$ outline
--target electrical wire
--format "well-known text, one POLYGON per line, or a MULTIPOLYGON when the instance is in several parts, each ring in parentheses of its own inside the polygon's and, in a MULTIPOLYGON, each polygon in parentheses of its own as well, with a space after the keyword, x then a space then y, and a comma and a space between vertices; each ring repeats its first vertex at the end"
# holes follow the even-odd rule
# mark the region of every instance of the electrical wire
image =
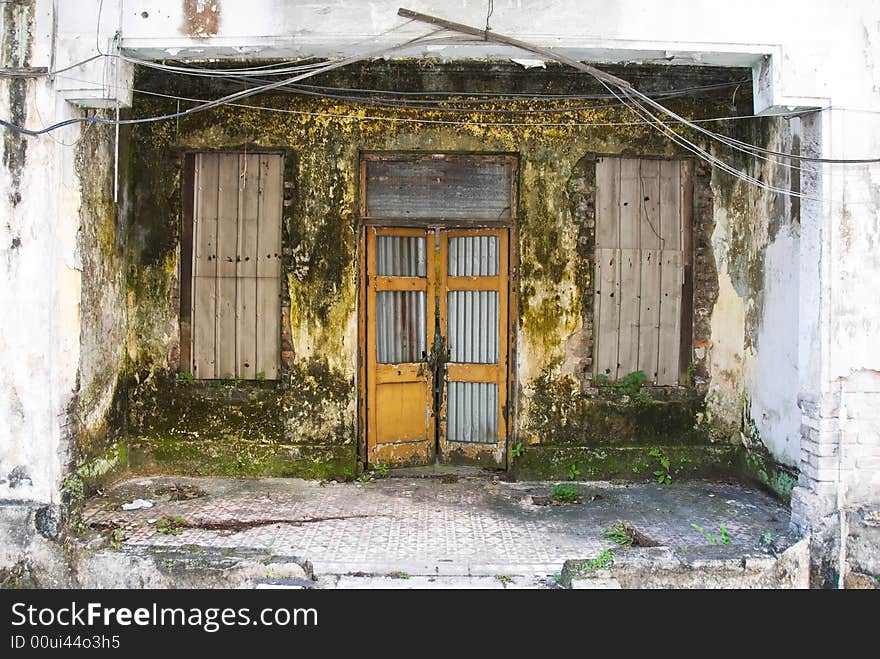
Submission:
MULTIPOLYGON (((307 116, 368 121, 435 124, 459 126, 541 127, 585 127, 649 125, 649 121, 587 122, 574 121, 566 122, 547 122, 543 121, 527 122, 497 121, 468 121, 407 117, 389 117, 300 110, 239 103, 229 103, 224 105, 241 108, 307 116)), ((181 96, 134 88, 135 93, 194 103, 206 103, 205 99, 181 96)), ((692 120, 698 122, 711 122, 761 118, 754 115, 735 115, 692 120)), ((559 114, 565 114, 563 109, 559 114)))
POLYGON ((89 63, 104 56, 105 55, 99 54, 93 56, 69 65, 63 68, 51 71, 39 72, 21 72, 8 69, 0 69, 0 78, 26 78, 30 79, 54 76, 89 63))
MULTIPOLYGON (((272 90, 324 97, 376 106, 444 112, 474 112, 467 108, 426 105, 431 101, 398 100, 327 93, 335 88, 322 86, 295 86, 298 81, 345 65, 352 62, 384 55, 413 45, 429 43, 433 35, 449 30, 438 29, 389 49, 333 62, 318 62, 293 66, 270 64, 234 69, 215 69, 166 65, 117 54, 103 53, 100 48, 100 28, 103 0, 99 4, 95 43, 99 54, 53 72, 23 74, 15 77, 39 77, 58 74, 102 57, 115 57, 143 66, 180 74, 232 79, 263 75, 299 74, 291 78, 274 82, 255 78, 256 86, 209 101, 200 101, 198 105, 179 112, 151 117, 112 120, 98 117, 81 117, 73 118, 36 130, 29 130, 0 119, 0 125, 29 136, 37 136, 74 123, 93 123, 123 125, 151 122, 177 118, 223 105, 236 105, 235 101, 272 90), (323 93, 312 89, 324 89, 323 93)), ((870 164, 880 162, 880 158, 831 159, 805 156, 768 149, 733 138, 699 126, 699 121, 717 121, 723 119, 687 120, 654 99, 684 94, 689 90, 672 90, 651 95, 641 92, 630 85, 620 88, 623 97, 613 92, 605 80, 615 84, 613 76, 599 76, 597 71, 593 75, 619 103, 594 106, 571 106, 563 108, 492 109, 493 114, 554 114, 606 108, 622 105, 630 108, 641 121, 635 122, 462 122, 432 119, 363 117, 359 115, 329 115, 343 118, 417 122, 422 123, 515 126, 520 125, 551 126, 628 125, 641 123, 651 125, 678 144, 727 171, 709 152, 679 135, 648 109, 646 105, 678 122, 728 147, 756 158, 794 168, 798 167, 771 158, 831 164, 870 164)), ((376 90, 336 88, 340 91, 355 91, 363 93, 399 93, 386 90, 376 90)), ((466 102, 470 103, 489 102, 472 98, 446 101, 452 103, 466 102)), ((548 99, 572 99, 577 95, 547 95, 548 99)), ((519 97, 513 93, 502 97, 494 97, 495 103, 501 98, 519 97)), ((721 85, 707 85, 702 89, 718 89, 721 85)), ((523 96, 534 101, 539 96, 523 96)), ((800 116, 803 111, 785 116, 800 116)), ((301 113, 319 116, 324 113, 301 113)))
POLYGON ((0 119, 0 125, 26 135, 37 136, 47 133, 52 130, 77 123, 93 123, 113 125, 129 125, 154 122, 185 116, 252 96, 310 77, 319 73, 339 68, 363 59, 371 59, 399 51, 420 43, 441 30, 433 30, 429 34, 417 37, 397 45, 362 55, 352 56, 329 64, 322 68, 305 72, 291 78, 230 94, 222 97, 179 112, 152 117, 116 120, 93 117, 78 117, 69 119, 38 130, 30 130, 0 119))

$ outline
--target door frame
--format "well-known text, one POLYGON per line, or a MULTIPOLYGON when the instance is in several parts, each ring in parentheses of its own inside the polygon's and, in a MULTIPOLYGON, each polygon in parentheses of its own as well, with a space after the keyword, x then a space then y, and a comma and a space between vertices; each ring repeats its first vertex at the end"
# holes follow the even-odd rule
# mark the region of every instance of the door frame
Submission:
POLYGON ((358 472, 368 468, 367 435, 367 357, 366 346, 367 324, 366 231, 368 227, 375 226, 407 228, 442 229, 468 228, 477 229, 508 228, 508 286, 507 325, 508 329, 507 364, 507 398, 503 406, 507 434, 503 468, 508 469, 512 461, 511 452, 517 441, 517 423, 519 392, 517 379, 518 345, 519 219, 519 181, 520 161, 519 154, 506 152, 360 151, 358 165, 357 211, 358 215, 357 234, 357 286, 358 290, 357 313, 357 410, 358 472), (409 219, 386 219, 368 216, 366 212, 366 163, 372 160, 434 160, 445 157, 460 159, 478 159, 484 162, 505 162, 511 165, 510 218, 503 220, 462 221, 437 218, 415 220, 409 219))

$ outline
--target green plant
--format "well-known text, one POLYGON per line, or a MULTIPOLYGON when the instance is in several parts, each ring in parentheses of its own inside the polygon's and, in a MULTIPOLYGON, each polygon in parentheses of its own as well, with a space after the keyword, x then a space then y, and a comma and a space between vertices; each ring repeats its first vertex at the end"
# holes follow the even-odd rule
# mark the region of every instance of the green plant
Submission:
POLYGON ((772 540, 772 535, 770 531, 766 531, 762 536, 761 539, 761 543, 764 545, 768 546, 771 544, 772 540))
POLYGON ((654 400, 647 391, 642 390, 637 394, 636 394, 633 400, 638 403, 642 404, 646 404, 650 403, 654 400))
POLYGON ((625 546, 629 546, 633 544, 633 538, 625 524, 619 521, 603 531, 602 535, 604 538, 614 542, 619 545, 625 546))
POLYGON ((576 464, 571 464, 568 470, 568 480, 574 480, 581 476, 581 471, 577 468, 576 464))
POLYGON ((575 568, 573 576, 580 577, 592 577, 596 571, 608 568, 613 564, 613 554, 611 550, 605 550, 595 558, 585 560, 575 568))
POLYGON ((552 496, 555 501, 562 503, 572 503, 577 501, 578 497, 578 492, 577 487, 571 484, 561 483, 554 486, 552 496))
POLYGON ((169 535, 180 535, 184 529, 188 524, 187 520, 181 516, 171 516, 169 517, 163 517, 156 521, 155 526, 158 533, 169 535))
POLYGON ((512 457, 519 457, 523 455, 525 450, 521 442, 515 445, 511 451, 512 457))
POLYGON ((191 372, 185 371, 181 371, 177 373, 177 382, 183 382, 190 383, 194 381, 194 376, 191 372))
POLYGON ((657 458, 660 464, 661 468, 653 471, 653 475, 657 477, 657 482, 661 484, 667 484, 671 483, 672 479, 670 468, 671 463, 668 457, 663 454, 659 449, 652 449, 648 454, 649 456, 657 458))
POLYGON ((382 463, 376 463, 371 471, 366 471, 357 477, 356 481, 363 483, 378 478, 384 478, 388 476, 389 470, 388 464, 382 463))
POLYGON ((642 370, 634 371, 629 373, 612 384, 607 375, 601 373, 596 376, 595 381, 600 390, 604 392, 614 391, 618 393, 634 395, 639 392, 643 383, 647 380, 647 376, 642 370))
POLYGON ((255 376, 257 380, 262 381, 266 379, 265 371, 261 371, 255 374, 257 375, 255 376))
POLYGON ((114 528, 111 533, 109 540, 111 548, 118 551, 121 547, 122 543, 125 539, 124 530, 120 528, 114 528))
POLYGON ((66 493, 70 503, 78 502, 84 500, 84 484, 82 479, 77 473, 73 473, 64 479, 61 486, 62 492, 66 493))
POLYGON ((692 361, 688 364, 687 371, 687 377, 688 383, 691 387, 695 384, 696 370, 696 364, 692 361))
MULTIPOLYGON (((696 524, 691 524, 691 526, 700 532, 712 545, 718 545, 719 541, 713 534, 701 526, 696 524)), ((731 544, 731 539, 729 533, 724 525, 720 525, 719 528, 720 540, 720 544, 728 545, 731 544)))
POLYGON ((642 385, 647 379, 646 375, 643 371, 639 370, 629 373, 616 383, 615 388, 620 392, 630 394, 636 394, 640 389, 642 385))

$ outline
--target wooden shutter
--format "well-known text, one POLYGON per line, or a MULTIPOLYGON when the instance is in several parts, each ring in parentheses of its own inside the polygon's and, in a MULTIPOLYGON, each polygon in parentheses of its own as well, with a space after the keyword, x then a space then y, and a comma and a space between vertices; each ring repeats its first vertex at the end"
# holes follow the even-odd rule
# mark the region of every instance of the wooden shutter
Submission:
POLYGON ((598 159, 596 174, 596 244, 594 286, 594 357, 595 373, 615 381, 634 371, 643 370, 649 382, 659 385, 678 385, 681 371, 682 329, 682 299, 684 280, 686 219, 690 216, 691 192, 687 161, 667 161, 608 157, 598 159))
POLYGON ((276 379, 278 372, 280 328, 282 157, 275 154, 210 153, 196 155, 194 171, 192 302, 192 372, 196 378, 276 379))

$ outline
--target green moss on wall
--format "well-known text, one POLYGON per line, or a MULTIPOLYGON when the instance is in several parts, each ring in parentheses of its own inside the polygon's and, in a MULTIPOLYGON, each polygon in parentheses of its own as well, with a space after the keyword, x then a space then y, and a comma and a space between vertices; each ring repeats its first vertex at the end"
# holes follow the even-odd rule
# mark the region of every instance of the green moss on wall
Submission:
POLYGON ((625 444, 692 444, 707 443, 710 437, 700 421, 703 403, 696 395, 686 394, 674 399, 657 399, 644 392, 638 396, 616 395, 612 398, 605 398, 583 391, 571 375, 555 377, 549 369, 533 383, 529 406, 529 414, 525 429, 531 441, 552 445, 610 446, 625 444))
MULTIPOLYGON (((224 106, 171 121, 133 126, 126 170, 128 301, 128 381, 131 433, 161 464, 186 463, 198 470, 230 470, 235 452, 257 451, 240 473, 271 473, 323 463, 341 465, 353 455, 356 435, 357 309, 358 290, 357 237, 358 153, 362 150, 398 150, 516 152, 520 155, 519 198, 519 365, 521 381, 532 382, 566 358, 565 343, 580 334, 589 339, 591 245, 589 241, 590 153, 683 156, 652 128, 632 123, 628 110, 600 101, 547 102, 501 99, 478 108, 449 99, 430 109, 372 107, 344 101, 278 93, 259 97, 261 109, 224 106), (178 335, 174 297, 177 286, 181 155, 189 150, 243 147, 283 150, 295 163, 283 215, 284 261, 291 361, 288 378, 271 391, 245 385, 219 398, 178 386, 173 377, 178 335), (523 109, 540 109, 539 114, 521 114, 523 109)), ((693 421, 698 401, 657 401, 637 408, 610 401, 591 401, 576 389, 540 381, 519 422, 521 430, 556 444, 649 443, 671 438, 683 443, 700 441, 693 421)), ((553 66, 538 77, 501 63, 444 64, 424 60, 368 63, 312 81, 317 84, 406 90, 601 91, 589 79, 553 66)), ((213 98, 232 90, 228 83, 138 71, 136 88, 197 98, 213 98)), ((706 70, 677 67, 672 77, 632 68, 625 73, 644 88, 694 85, 706 70)), ((719 94, 702 98, 669 100, 678 112, 694 117, 730 114, 729 101, 719 94)), ((132 116, 149 116, 177 110, 177 101, 137 93, 132 116)))
POLYGON ((736 447, 721 445, 684 446, 678 445, 625 446, 605 446, 599 447, 534 445, 525 448, 523 455, 515 459, 510 470, 516 479, 551 479, 558 480, 570 478, 572 464, 580 473, 579 478, 590 480, 657 481, 658 477, 654 472, 661 471, 670 475, 673 481, 688 478, 709 478, 730 475, 734 470, 736 455, 736 447), (657 453, 669 460, 669 470, 664 469, 660 462, 657 453))

